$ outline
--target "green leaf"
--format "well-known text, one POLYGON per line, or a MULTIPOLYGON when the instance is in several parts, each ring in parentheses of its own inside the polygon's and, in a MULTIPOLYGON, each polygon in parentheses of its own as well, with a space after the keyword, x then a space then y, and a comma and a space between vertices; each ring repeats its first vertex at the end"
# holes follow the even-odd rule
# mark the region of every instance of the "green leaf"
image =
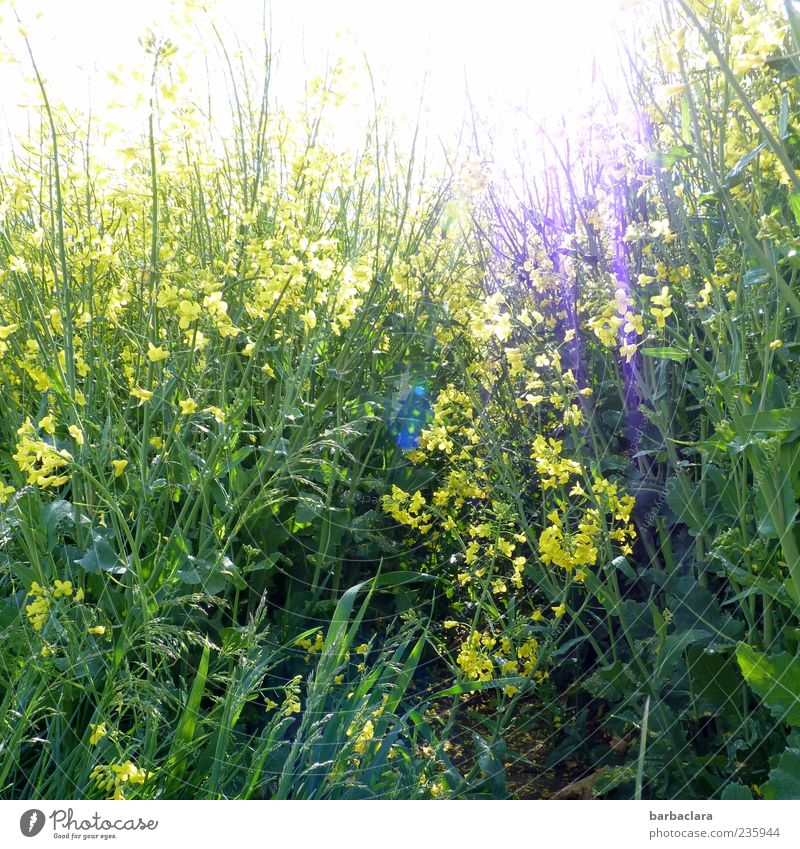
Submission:
POLYGON ((506 776, 502 761, 506 753, 506 743, 500 738, 491 744, 485 738, 473 731, 471 735, 475 748, 479 770, 489 787, 493 798, 504 798, 506 791, 506 776))
POLYGON ((611 561, 611 566, 615 569, 621 572, 631 581, 636 581, 638 577, 634 569, 630 565, 624 556, 618 556, 611 561))
MULTIPOLYGON (((359 592, 369 586, 370 591, 381 588, 399 586, 409 583, 434 580, 433 576, 411 571, 399 571, 380 575, 357 584, 347 590, 339 600, 334 611, 326 636, 323 651, 324 659, 338 665, 347 650, 348 641, 347 637, 353 630, 353 626, 348 633, 347 627, 355 600, 359 592)), ((358 626, 363 612, 355 619, 354 626, 358 626)))
POLYGON ((678 145, 672 147, 666 152, 656 150, 647 155, 647 162, 655 167, 667 170, 672 168, 675 164, 683 159, 689 158, 693 155, 693 151, 687 146, 682 146, 678 145))
POLYGON ((741 721, 739 707, 743 681, 734 653, 729 650, 714 650, 703 646, 694 645, 687 647, 687 662, 692 698, 699 713, 707 712, 724 718, 733 723, 741 721))
POLYGON ((749 287, 761 285, 769 281, 769 276, 766 270, 762 267, 758 266, 758 267, 748 269, 744 274, 742 280, 744 286, 749 287))
POLYGON ((767 146, 767 142, 763 142, 739 159, 727 174, 723 183, 723 188, 728 189, 732 188, 743 182, 746 177, 746 169, 767 146))
POLYGON ((688 357, 688 352, 675 347, 649 347, 640 349, 643 355, 659 359, 666 359, 678 362, 684 362, 688 357))
POLYGON ((756 651, 741 641, 737 646, 736 657, 743 675, 749 686, 760 698, 773 715, 780 721, 795 726, 800 726, 800 658, 791 656, 787 653, 773 656, 768 656, 756 651))
POLYGON ((785 140, 788 135, 788 130, 789 108, 788 96, 785 92, 782 97, 779 114, 778 129, 778 135, 781 140, 785 140))
POLYGON ((195 735, 200 704, 205 688, 209 664, 209 646, 205 645, 200 662, 196 672, 194 681, 184 710, 178 724, 177 731, 178 737, 188 744, 192 743, 195 735))
POLYGON ((800 749, 789 748, 782 753, 777 764, 769 773, 769 780, 761 788, 764 798, 775 800, 800 800, 800 749))
POLYGON ((707 643, 711 636, 709 631, 701 629, 692 629, 688 630, 680 630, 666 637, 658 657, 657 674, 661 676, 669 674, 684 651, 688 647, 699 642, 707 643))
POLYGON ((420 638, 414 646, 396 679, 384 709, 386 713, 390 715, 395 712, 408 687, 410 684, 420 659, 427 637, 427 631, 420 638))
POLYGON ((695 536, 701 533, 708 527, 709 519, 707 512, 703 507, 698 493, 694 490, 690 489, 685 493, 680 484, 680 479, 676 476, 667 480, 666 491, 667 495, 666 499, 668 507, 675 513, 676 521, 687 525, 691 534, 695 536))
POLYGON ((752 800, 753 796, 751 790, 747 786, 737 782, 738 783, 728 783, 723 790, 720 798, 723 800, 752 800))
POLYGON ((203 591, 213 595, 222 592, 230 582, 237 589, 242 590, 247 588, 247 584, 242 577, 234 563, 226 556, 219 556, 215 563, 189 555, 184 558, 184 565, 177 572, 177 577, 185 583, 192 585, 201 585, 203 591))
POLYGON ((64 500, 57 500, 42 506, 40 513, 40 522, 45 527, 47 534, 47 551, 52 552, 56 544, 59 531, 64 524, 73 524, 75 519, 75 512, 72 504, 64 500))
POLYGON ((661 585, 667 596, 667 606, 673 615, 673 626, 676 631, 694 629, 707 630, 713 633, 718 643, 731 646, 742 637, 744 630, 744 623, 722 612, 717 599, 713 593, 698 584, 696 578, 690 575, 681 576, 674 574, 665 579, 657 573, 653 573, 654 580, 661 585))
POLYGON ((796 193, 789 193, 788 198, 791 209, 795 217, 796 223, 800 226, 800 194, 796 193))
POLYGON ((121 575, 127 571, 126 567, 121 565, 117 555, 106 540, 99 536, 93 545, 80 560, 74 562, 89 573, 100 574, 104 572, 112 574, 121 575))
POLYGON ((610 665, 599 669, 583 681, 582 688, 594 696, 609 701, 615 701, 621 698, 635 686, 635 676, 631 671, 630 666, 620 661, 616 661, 610 665))
POLYGON ((467 681, 459 683, 438 692, 426 698, 432 702, 437 699, 474 692, 478 692, 489 689, 501 689, 507 686, 513 686, 521 689, 525 686, 529 685, 531 681, 530 677, 508 677, 482 681, 467 681))
POLYGON ((800 408, 779 408, 742 416, 736 419, 736 425, 741 435, 748 435, 761 432, 765 433, 790 432, 800 426, 800 408))
POLYGON ((312 495, 304 495, 299 498, 296 506, 294 518, 298 524, 305 524, 311 522, 321 516, 325 510, 325 506, 323 502, 319 497, 312 495))

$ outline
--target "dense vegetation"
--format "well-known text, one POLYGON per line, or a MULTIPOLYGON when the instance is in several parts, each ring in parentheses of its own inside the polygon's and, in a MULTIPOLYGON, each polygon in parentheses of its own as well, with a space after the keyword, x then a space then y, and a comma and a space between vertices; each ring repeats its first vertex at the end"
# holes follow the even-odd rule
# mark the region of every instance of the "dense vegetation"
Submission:
POLYGON ((5 798, 406 798, 551 795, 569 783, 573 794, 614 798, 798 798, 800 792, 800 552, 796 522, 800 489, 800 297, 796 283, 800 260, 800 19, 792 3, 668 0, 643 19, 646 49, 629 55, 626 95, 548 135, 537 162, 499 163, 477 115, 463 144, 438 161, 416 133, 406 147, 379 109, 356 151, 337 146, 327 116, 344 89, 338 70, 311 85, 301 113, 279 110, 271 93, 269 44, 260 70, 230 63, 233 137, 219 145, 210 116, 182 92, 179 46, 152 34, 142 43, 150 69, 136 81, 146 107, 141 146, 50 103, 32 51, 28 63, 40 87, 39 125, 0 170, 0 794, 5 798))

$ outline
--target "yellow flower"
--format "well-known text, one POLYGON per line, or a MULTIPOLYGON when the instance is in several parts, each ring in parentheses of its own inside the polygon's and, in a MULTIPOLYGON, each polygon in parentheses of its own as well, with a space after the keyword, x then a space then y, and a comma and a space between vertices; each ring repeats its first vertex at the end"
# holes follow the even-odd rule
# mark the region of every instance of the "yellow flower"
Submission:
POLYGON ((507 586, 505 582, 502 578, 496 578, 491 585, 491 589, 494 594, 502 594, 507 592, 507 586))
POLYGON ((544 615, 542 614, 541 610, 537 609, 531 615, 531 619, 536 622, 537 621, 541 621, 544 619, 544 615))
POLYGON ((655 317, 657 326, 662 329, 665 325, 665 319, 674 313, 671 307, 671 297, 668 287, 664 286, 661 290, 661 294, 651 297, 650 313, 655 317))
POLYGON ((9 496, 13 495, 15 491, 14 487, 5 484, 4 482, 0 481, 0 504, 4 503, 8 500, 9 496))
POLYGON ((130 392, 131 396, 138 399, 140 402, 139 406, 148 401, 154 396, 152 391, 143 389, 137 386, 133 388, 130 392))
POLYGON ((218 423, 222 424, 225 420, 225 415, 223 410, 216 406, 211 406, 204 408, 203 412, 212 414, 218 423))
POLYGON ((94 626, 87 629, 87 633, 94 635, 103 636, 106 632, 106 627, 102 625, 97 625, 99 626, 94 626))
POLYGON ((629 311, 625 315, 624 333, 635 333, 641 336, 644 332, 644 325, 642 316, 629 311))
POLYGON ((197 402, 191 398, 187 398, 179 401, 179 405, 181 409, 181 413, 184 415, 190 415, 194 413, 198 407, 197 402))
POLYGON ((201 308, 200 304, 185 299, 180 301, 177 310, 179 317, 179 325, 180 329, 185 330, 199 318, 201 312, 201 308))
POLYGON ((668 308, 671 304, 671 295, 667 286, 662 286, 660 295, 654 295, 651 299, 651 303, 661 307, 668 308))
POLYGON ((89 742, 91 746, 95 746, 101 739, 107 735, 107 731, 105 722, 97 724, 90 723, 89 727, 91 731, 89 742))
POLYGON ((127 782, 131 784, 141 784, 152 775, 137 767, 130 761, 120 765, 112 765, 112 770, 116 773, 117 781, 122 782, 127 782))
MULTIPOLYGON (((354 745, 355 752, 362 754, 364 753, 369 742, 374 736, 374 726, 372 720, 367 720, 363 728, 356 738, 354 745)), ((352 732, 352 725, 348 732, 348 737, 352 732)))
POLYGON ((175 307, 178 303, 178 296, 176 288, 167 284, 163 284, 160 289, 157 295, 157 306, 160 308, 175 307))
POLYGON ((38 595, 30 604, 26 605, 26 615, 30 623, 35 631, 41 631, 46 620, 49 611, 50 603, 48 598, 42 595, 38 595))
POLYGON ((625 358, 626 363, 630 363, 638 348, 637 344, 627 344, 619 347, 619 352, 620 356, 625 358))
POLYGON ((783 343, 781 339, 777 339, 772 341, 769 345, 770 350, 775 350, 781 347, 782 347, 783 343))
POLYGON ((70 434, 78 445, 81 446, 84 444, 84 436, 82 430, 76 425, 71 425, 67 428, 70 434))
POLYGON ((563 616, 566 611, 565 605, 563 603, 551 608, 554 614, 558 618, 563 616))
POLYGON ((56 423, 54 418, 53 418, 52 414, 48 414, 42 418, 39 423, 39 427, 46 431, 48 434, 53 435, 55 432, 55 427, 56 423))
POLYGON ((54 597, 65 596, 63 597, 71 596, 73 593, 72 585, 70 581, 66 581, 54 580, 54 591, 53 593, 54 597))
POLYGON ((650 222, 651 231, 654 237, 663 237, 665 242, 669 243, 675 239, 675 235, 671 233, 669 221, 668 219, 659 220, 650 222))
POLYGON ((116 460, 111 460, 114 472, 114 477, 116 478, 120 477, 123 473, 125 469, 128 464, 128 461, 124 459, 120 459, 116 460))
POLYGON ((154 363, 166 360, 169 356, 169 353, 162 347, 153 346, 152 342, 148 342, 148 353, 147 355, 149 360, 154 363))

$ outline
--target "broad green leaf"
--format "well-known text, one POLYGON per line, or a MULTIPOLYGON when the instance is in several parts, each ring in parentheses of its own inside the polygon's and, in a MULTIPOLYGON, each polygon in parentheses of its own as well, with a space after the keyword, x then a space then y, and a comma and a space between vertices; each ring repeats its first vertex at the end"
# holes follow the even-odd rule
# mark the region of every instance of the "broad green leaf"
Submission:
POLYGON ((124 574, 127 570, 125 566, 121 565, 117 555, 106 540, 100 537, 81 559, 75 561, 79 566, 89 573, 98 574, 105 572, 118 575, 124 574))
POLYGON ((701 533, 708 528, 709 519, 708 512, 704 509, 697 490, 689 488, 688 481, 686 493, 681 486, 680 479, 676 476, 667 480, 666 491, 667 495, 666 500, 669 507, 675 514, 677 522, 687 525, 691 534, 695 536, 701 533))
POLYGON ((756 651, 746 643, 741 642, 737 645, 736 656, 743 675, 749 686, 761 699, 776 719, 794 726, 800 726, 800 658, 784 653, 772 656, 768 656, 756 651))
POLYGON ((506 754, 506 743, 500 738, 491 744, 485 738, 473 731, 471 735, 474 744, 479 769, 483 778, 488 784, 494 799, 504 798, 506 791, 506 776, 502 761, 506 754))
POLYGON ((750 788, 740 783, 727 783, 720 797, 723 800, 751 800, 754 798, 750 788))
POLYGON ((325 510, 324 502, 317 496, 313 495, 304 495, 299 498, 295 511, 295 521, 300 524, 306 524, 321 516, 325 510))
POLYGON ((767 410, 737 417, 736 422, 737 429, 742 436, 757 433, 791 432, 800 426, 800 407, 767 410))
POLYGON ((769 779, 761 788, 764 798, 776 800, 800 800, 800 749, 789 748, 782 753, 776 766, 770 770, 769 779))
POLYGON ((687 648, 686 657, 692 698, 699 713, 707 711, 733 722, 741 721, 739 708, 743 683, 742 677, 733 652, 729 650, 710 650, 704 646, 692 645, 687 648))
POLYGON ((611 701, 616 701, 636 686, 636 679, 629 664, 625 664, 620 661, 616 661, 611 665, 598 669, 583 681, 582 688, 595 697, 611 701))
POLYGON ((74 523, 75 517, 75 512, 72 504, 64 500, 57 500, 42 506, 40 513, 40 520, 47 532, 47 547, 48 551, 52 552, 56 544, 59 531, 62 525, 70 524, 74 523))

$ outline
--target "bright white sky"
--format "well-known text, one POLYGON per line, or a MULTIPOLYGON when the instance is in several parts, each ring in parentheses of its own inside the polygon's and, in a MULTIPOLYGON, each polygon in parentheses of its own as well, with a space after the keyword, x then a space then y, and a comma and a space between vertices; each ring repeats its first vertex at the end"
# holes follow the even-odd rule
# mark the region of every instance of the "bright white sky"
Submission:
MULTIPOLYGON (((621 7, 634 5, 628 0, 483 0, 476 2, 445 0, 411 0, 388 2, 351 0, 273 0, 269 8, 275 40, 278 91, 291 99, 300 95, 303 81, 323 66, 327 55, 344 53, 360 61, 366 56, 397 117, 415 116, 424 74, 429 72, 428 93, 434 132, 447 133, 459 125, 464 113, 464 83, 467 79, 474 103, 484 115, 510 106, 521 107, 537 119, 578 104, 578 78, 586 78, 591 55, 596 54, 607 78, 616 79, 618 65, 613 28, 625 25, 628 15, 621 7)), ((95 113, 120 92, 112 90, 105 73, 119 64, 146 69, 148 62, 137 40, 148 26, 174 32, 167 18, 175 4, 166 0, 18 0, 17 6, 53 98, 85 109, 90 102, 95 113)), ((232 46, 236 38, 256 46, 261 27, 262 0, 221 0, 214 13, 227 45, 232 46)), ((25 93, 19 83, 25 66, 6 64, 0 66, 0 128, 19 129, 25 93)), ((26 58, 9 0, 0 0, 0 47, 18 58, 26 58)), ((214 85, 224 86, 222 66, 213 69, 214 85)), ((196 63, 192 72, 206 80, 205 67, 196 63)))

